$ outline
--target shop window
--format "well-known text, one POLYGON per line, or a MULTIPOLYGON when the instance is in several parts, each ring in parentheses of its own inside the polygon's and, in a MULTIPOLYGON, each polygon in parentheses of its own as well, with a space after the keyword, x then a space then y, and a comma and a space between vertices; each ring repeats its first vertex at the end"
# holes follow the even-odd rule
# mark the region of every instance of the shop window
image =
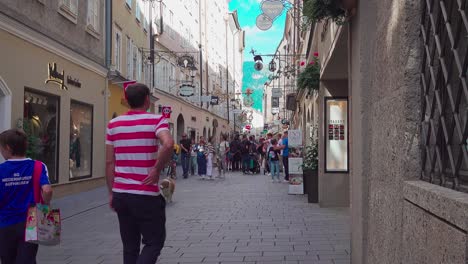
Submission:
POLYGON ((24 111, 23 128, 28 137, 28 144, 27 157, 39 160, 45 163, 48 169, 49 176, 51 183, 58 183, 58 156, 59 128, 58 124, 59 118, 59 97, 41 93, 26 89, 24 99, 24 111))
POLYGON ((348 167, 349 163, 348 158, 348 153, 349 149, 348 142, 348 98, 325 97, 325 102, 325 172, 348 172, 348 167))
POLYGON ((93 131, 93 106, 76 101, 72 101, 70 111, 70 141, 69 158, 70 180, 84 178, 92 176, 92 153, 93 131))

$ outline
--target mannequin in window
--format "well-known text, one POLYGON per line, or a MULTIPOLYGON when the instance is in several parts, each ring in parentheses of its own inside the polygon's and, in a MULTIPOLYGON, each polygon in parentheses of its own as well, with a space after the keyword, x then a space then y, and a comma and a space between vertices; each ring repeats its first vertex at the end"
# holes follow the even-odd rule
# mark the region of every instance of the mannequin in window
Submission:
POLYGON ((78 131, 75 130, 72 134, 71 136, 70 143, 70 160, 74 161, 73 162, 74 168, 80 168, 81 166, 81 147, 79 135, 78 131))

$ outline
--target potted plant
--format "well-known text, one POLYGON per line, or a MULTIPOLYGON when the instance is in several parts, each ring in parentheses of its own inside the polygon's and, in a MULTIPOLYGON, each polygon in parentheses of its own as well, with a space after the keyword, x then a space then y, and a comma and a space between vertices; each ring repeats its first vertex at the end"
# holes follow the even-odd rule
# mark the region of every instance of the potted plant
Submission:
POLYGON ((353 0, 304 0, 303 9, 303 14, 306 18, 306 23, 309 24, 321 21, 330 19, 334 22, 340 25, 345 23, 346 16, 346 12, 345 8, 352 5, 353 0))
POLYGON ((319 164, 318 155, 318 129, 316 125, 313 128, 311 140, 311 144, 305 148, 303 162, 304 191, 308 196, 308 203, 318 203, 318 168, 319 164))
POLYGON ((304 70, 298 74, 297 81, 297 88, 300 89, 308 90, 308 94, 310 94, 314 91, 318 91, 320 86, 320 66, 318 57, 318 53, 314 53, 313 59, 309 63, 304 70))

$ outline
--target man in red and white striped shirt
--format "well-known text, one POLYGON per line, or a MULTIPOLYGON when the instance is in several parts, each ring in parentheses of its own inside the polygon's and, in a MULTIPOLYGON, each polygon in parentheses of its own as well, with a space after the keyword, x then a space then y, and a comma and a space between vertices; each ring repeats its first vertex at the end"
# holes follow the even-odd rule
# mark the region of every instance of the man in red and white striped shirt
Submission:
POLYGON ((167 120, 160 115, 151 114, 146 112, 150 105, 150 90, 145 84, 135 83, 125 88, 125 95, 131 111, 110 121, 107 128, 106 153, 106 166, 107 182, 110 198, 110 206, 116 211, 118 216, 123 247, 124 264, 155 264, 164 245, 166 233, 165 228, 165 200, 160 194, 158 185, 160 173, 172 156, 172 150, 174 142, 170 133, 167 120), (144 249, 140 252, 140 246, 143 237, 144 249))

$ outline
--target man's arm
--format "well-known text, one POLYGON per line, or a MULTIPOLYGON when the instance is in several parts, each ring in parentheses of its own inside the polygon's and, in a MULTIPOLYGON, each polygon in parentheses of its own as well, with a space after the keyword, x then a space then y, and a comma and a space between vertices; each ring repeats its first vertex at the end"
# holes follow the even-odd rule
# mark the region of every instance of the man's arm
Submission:
POLYGON ((161 147, 158 153, 158 159, 156 164, 154 168, 150 172, 147 178, 142 183, 149 185, 155 184, 159 182, 159 176, 161 171, 165 166, 165 164, 171 160, 173 151, 174 143, 172 136, 168 130, 162 130, 157 135, 161 143, 161 147))
POLYGON ((109 194, 112 195, 112 189, 114 181, 115 165, 115 158, 114 149, 113 145, 106 145, 106 172, 107 186, 109 194))
POLYGON ((42 196, 44 204, 50 204, 52 197, 53 193, 52 188, 50 184, 46 184, 48 185, 43 185, 41 188, 42 192, 42 196))

